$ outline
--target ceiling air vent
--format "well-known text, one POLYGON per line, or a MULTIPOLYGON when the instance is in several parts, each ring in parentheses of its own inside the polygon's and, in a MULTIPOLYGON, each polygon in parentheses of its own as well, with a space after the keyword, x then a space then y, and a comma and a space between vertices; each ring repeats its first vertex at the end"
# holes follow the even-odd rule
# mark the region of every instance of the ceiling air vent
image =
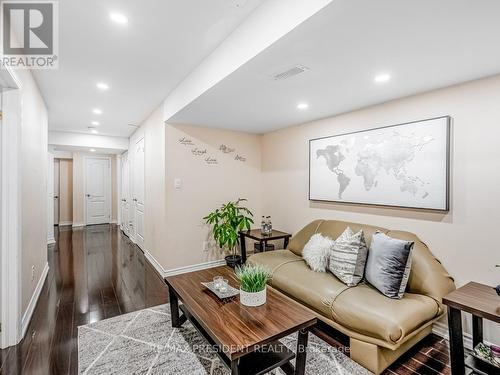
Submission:
POLYGON ((311 70, 307 67, 302 65, 297 65, 285 71, 277 73, 272 75, 272 79, 275 80, 284 80, 305 72, 311 70))

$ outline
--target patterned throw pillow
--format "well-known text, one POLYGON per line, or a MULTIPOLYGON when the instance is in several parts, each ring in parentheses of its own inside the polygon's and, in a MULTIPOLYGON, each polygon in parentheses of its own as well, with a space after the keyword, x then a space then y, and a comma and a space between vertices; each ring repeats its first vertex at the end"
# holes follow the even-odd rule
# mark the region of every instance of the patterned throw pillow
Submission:
POLYGON ((399 299, 403 297, 409 277, 411 268, 411 254, 414 244, 413 242, 396 239, 377 231, 373 236, 368 257, 366 268, 366 280, 377 289, 386 296, 390 298, 399 299))
POLYGON ((329 260, 329 270, 347 286, 355 286, 362 280, 367 257, 367 248, 362 230, 356 233, 355 233, 348 227, 335 242, 330 253, 329 260))
POLYGON ((328 264, 328 258, 330 250, 334 242, 333 240, 318 233, 313 235, 304 247, 302 254, 303 258, 312 270, 318 272, 325 272, 328 264))

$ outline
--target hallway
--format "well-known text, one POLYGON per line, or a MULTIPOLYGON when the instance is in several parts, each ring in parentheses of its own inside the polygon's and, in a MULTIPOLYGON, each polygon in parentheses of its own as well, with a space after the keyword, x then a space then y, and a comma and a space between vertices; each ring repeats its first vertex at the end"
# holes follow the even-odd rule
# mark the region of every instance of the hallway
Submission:
POLYGON ((117 225, 97 225, 74 230, 70 227, 61 227, 56 233, 56 244, 49 246, 48 255, 50 270, 25 338, 19 345, 0 351, 0 374, 76 374, 78 365, 77 358, 77 326, 167 302, 168 293, 162 280, 146 260, 142 252, 122 234, 117 225))

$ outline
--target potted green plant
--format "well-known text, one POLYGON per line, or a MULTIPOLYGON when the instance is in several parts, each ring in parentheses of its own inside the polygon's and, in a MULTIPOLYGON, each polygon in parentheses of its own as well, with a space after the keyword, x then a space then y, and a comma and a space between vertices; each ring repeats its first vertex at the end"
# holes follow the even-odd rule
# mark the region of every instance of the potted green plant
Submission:
POLYGON ((211 225, 214 239, 221 249, 225 249, 229 250, 229 255, 225 257, 226 262, 228 266, 233 267, 241 263, 241 255, 236 254, 236 250, 239 243, 239 232, 243 230, 249 230, 253 220, 253 214, 249 209, 240 204, 247 200, 241 198, 234 202, 231 201, 223 205, 203 218, 207 224, 211 225))
POLYGON ((268 269, 260 265, 251 265, 247 264, 242 267, 237 267, 235 272, 236 276, 240 282, 240 301, 242 305, 253 307, 263 305, 266 301, 267 282, 271 279, 272 275, 268 269))

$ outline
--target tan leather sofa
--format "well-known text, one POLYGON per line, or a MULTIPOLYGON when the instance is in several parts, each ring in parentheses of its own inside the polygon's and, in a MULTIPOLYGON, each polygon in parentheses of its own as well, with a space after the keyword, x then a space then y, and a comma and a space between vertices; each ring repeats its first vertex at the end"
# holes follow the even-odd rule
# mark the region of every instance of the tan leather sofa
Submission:
POLYGON ((379 374, 404 353, 431 332, 433 322, 441 318, 445 312, 441 298, 455 288, 453 280, 423 242, 415 235, 408 232, 393 230, 367 225, 329 220, 316 220, 306 226, 292 238, 287 249, 254 254, 247 261, 252 264, 260 264, 268 267, 274 272, 270 285, 305 305, 317 314, 318 318, 335 329, 349 336, 351 358, 374 373, 379 374), (412 254, 412 268, 405 295, 401 300, 387 298, 370 285, 364 282, 355 287, 348 287, 329 272, 321 273, 312 271, 301 257, 303 247, 314 233, 321 233, 335 240, 348 226, 355 232, 362 229, 369 248, 373 232, 379 230, 392 237, 416 242, 412 254))

